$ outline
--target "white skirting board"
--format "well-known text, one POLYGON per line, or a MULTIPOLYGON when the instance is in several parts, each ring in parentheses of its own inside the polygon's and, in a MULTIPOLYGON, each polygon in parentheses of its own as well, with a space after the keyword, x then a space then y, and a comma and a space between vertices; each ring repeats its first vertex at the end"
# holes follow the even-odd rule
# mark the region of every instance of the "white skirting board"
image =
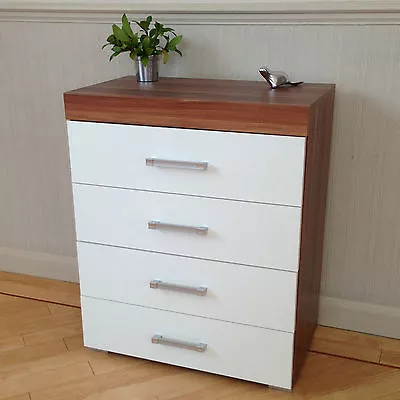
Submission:
POLYGON ((336 298, 321 296, 320 300, 319 317, 319 324, 327 326, 377 335, 400 339, 400 308, 391 307, 359 302, 336 298))
POLYGON ((0 271, 24 274, 30 275, 63 281, 78 282, 79 280, 77 261, 76 257, 71 257, 51 254, 4 247, 0 247, 0 271))
MULTIPOLYGON (((319 319, 318 323, 321 325, 366 333, 400 339, 400 308, 391 307, 353 301, 325 296, 321 296, 320 300, 319 319)), ((79 281, 77 262, 77 258, 4 247, 0 247, 0 271, 25 274, 64 281, 75 282, 79 281)))

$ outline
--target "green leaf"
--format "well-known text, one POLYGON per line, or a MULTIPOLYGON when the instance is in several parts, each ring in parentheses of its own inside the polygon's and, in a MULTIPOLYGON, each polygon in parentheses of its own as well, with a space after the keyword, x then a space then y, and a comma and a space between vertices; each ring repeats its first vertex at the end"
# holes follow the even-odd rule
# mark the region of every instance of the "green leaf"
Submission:
POLYGON ((127 14, 123 14, 122 19, 122 28, 125 33, 131 38, 135 35, 134 34, 131 28, 131 26, 126 15, 127 14))
POLYGON ((143 64, 145 67, 147 66, 149 61, 149 57, 147 55, 143 55, 141 58, 141 60, 143 64))
POLYGON ((133 22, 137 23, 147 34, 151 21, 152 21, 152 17, 150 16, 145 20, 139 22, 135 21, 133 22))
POLYGON ((107 41, 110 44, 114 44, 112 45, 118 44, 121 42, 113 35, 109 35, 111 36, 108 36, 107 41))
POLYGON ((166 64, 168 62, 169 58, 169 54, 167 50, 163 50, 163 63, 166 64))
POLYGON ((106 47, 113 44, 110 43, 107 43, 102 46, 102 50, 106 47))
POLYGON ((147 56, 151 55, 153 52, 153 48, 151 39, 149 37, 145 37, 143 41, 142 40, 144 50, 147 56))
POLYGON ((150 24, 152 21, 152 16, 148 16, 146 19, 146 20, 140 22, 140 26, 143 28, 141 29, 145 30, 147 34, 147 32, 150 26, 150 24))
POLYGON ((180 35, 173 38, 169 41, 167 49, 170 50, 175 50, 177 45, 182 41, 182 35, 180 35))
POLYGON ((135 60, 137 56, 137 51, 133 50, 132 50, 129 55, 129 57, 133 60, 135 60))
POLYGON ((154 28, 150 30, 149 35, 151 37, 152 37, 159 36, 157 35, 158 33, 157 29, 154 28))
POLYGON ((146 36, 144 37, 143 37, 142 41, 144 49, 145 48, 146 48, 150 46, 151 46, 151 41, 150 37, 146 36))
POLYGON ((132 45, 132 47, 137 47, 139 42, 138 34, 136 32, 131 39, 132 45))
POLYGON ((117 39, 123 42, 129 42, 129 37, 121 28, 114 24, 113 23, 112 27, 114 35, 117 39))
POLYGON ((112 59, 120 54, 120 52, 116 52, 114 53, 110 56, 109 61, 112 61, 112 59))
POLYGON ((109 35, 107 38, 107 42, 112 43, 113 43, 117 40, 115 36, 112 34, 113 35, 109 35))
MULTIPOLYGON (((117 36, 117 32, 121 29, 115 24, 112 25, 113 35, 115 37, 117 36)), ((112 35, 108 36, 111 37, 112 35)))
POLYGON ((143 48, 143 46, 140 42, 136 50, 137 51, 137 55, 140 56, 144 55, 145 54, 143 48))

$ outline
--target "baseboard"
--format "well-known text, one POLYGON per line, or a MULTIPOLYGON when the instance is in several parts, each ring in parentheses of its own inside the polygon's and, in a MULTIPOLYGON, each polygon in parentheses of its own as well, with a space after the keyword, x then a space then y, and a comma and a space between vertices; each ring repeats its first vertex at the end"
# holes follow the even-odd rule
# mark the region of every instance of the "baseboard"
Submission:
POLYGON ((27 275, 0 271, 0 295, 8 295, 18 297, 26 298, 60 304, 75 307, 80 307, 80 289, 79 284, 51 279, 31 276, 32 275, 27 275))
POLYGON ((400 308, 382 306, 368 303, 364 303, 342 299, 323 296, 320 298, 319 323, 321 325, 343 329, 400 339, 400 308))
MULTIPOLYGON (((366 333, 400 339, 400 308, 383 306, 367 303, 363 303, 344 299, 321 296, 320 301, 319 318, 318 322, 320 325, 366 333)), ((68 282, 78 282, 79 280, 77 261, 75 257, 70 257, 10 248, 0 247, 0 271, 22 274, 68 282)))
POLYGON ((77 261, 75 257, 71 257, 51 254, 4 247, 0 247, 0 271, 10 272, 35 276, 69 282, 78 282, 79 280, 77 261))

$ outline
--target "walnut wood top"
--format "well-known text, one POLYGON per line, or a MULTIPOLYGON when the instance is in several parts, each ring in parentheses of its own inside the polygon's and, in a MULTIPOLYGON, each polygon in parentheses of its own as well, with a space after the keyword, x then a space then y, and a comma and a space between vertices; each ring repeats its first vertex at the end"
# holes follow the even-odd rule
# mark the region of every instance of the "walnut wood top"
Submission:
POLYGON ((72 120, 186 128, 205 129, 228 131, 308 136, 310 112, 324 96, 334 91, 334 85, 324 84, 305 84, 298 87, 290 87, 273 90, 269 89, 266 82, 176 78, 162 78, 156 83, 136 83, 136 76, 129 76, 64 93, 66 118, 72 120))

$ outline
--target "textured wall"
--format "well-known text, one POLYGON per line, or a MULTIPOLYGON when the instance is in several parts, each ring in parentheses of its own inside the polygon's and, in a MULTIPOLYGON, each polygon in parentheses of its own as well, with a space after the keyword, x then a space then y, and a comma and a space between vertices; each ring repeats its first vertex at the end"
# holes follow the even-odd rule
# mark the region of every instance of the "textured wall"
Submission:
MULTIPOLYGON (((162 75, 171 76, 246 79, 258 79, 257 67, 264 64, 287 71, 293 79, 311 82, 333 82, 337 84, 337 92, 329 192, 322 291, 324 296, 338 300, 345 299, 374 306, 384 306, 384 312, 400 310, 400 207, 400 82, 398 75, 400 60, 400 25, 356 25, 187 25, 181 24, 176 28, 185 35, 184 59, 173 58, 170 64, 161 68, 162 75)), ((33 270, 29 272, 70 279, 76 278, 73 214, 66 133, 62 97, 63 91, 130 73, 134 69, 126 56, 110 64, 99 48, 109 29, 109 24, 0 22, 0 71, 0 178, 1 196, 0 221, 0 268, 18 269, 18 261, 5 265, 1 255, 11 251, 16 259, 19 251, 60 256, 60 275, 33 270), (62 268, 64 257, 68 266, 62 268)), ((320 315, 324 323, 340 325, 331 309, 328 316, 320 315)), ((380 333, 374 327, 362 329, 380 333)))

